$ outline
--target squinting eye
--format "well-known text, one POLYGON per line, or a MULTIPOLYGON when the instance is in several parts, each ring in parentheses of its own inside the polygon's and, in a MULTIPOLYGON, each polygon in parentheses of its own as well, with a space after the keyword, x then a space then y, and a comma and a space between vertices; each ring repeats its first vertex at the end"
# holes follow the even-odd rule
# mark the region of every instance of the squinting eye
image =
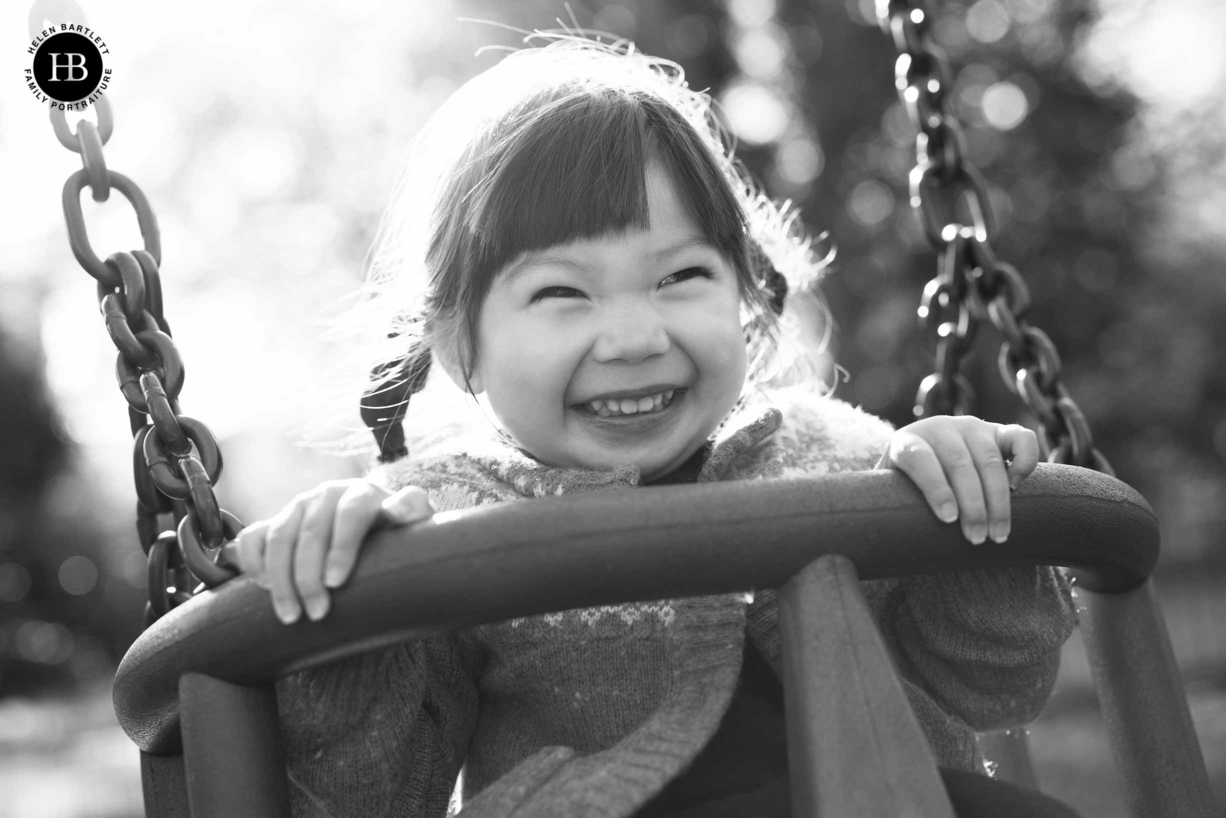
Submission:
POLYGON ((697 267, 692 267, 681 270, 666 277, 660 282, 660 286, 677 283, 695 278, 700 278, 711 279, 713 276, 711 272, 703 268, 697 267))
POLYGON ((535 293, 532 297, 530 303, 536 303, 547 298, 571 298, 582 297, 582 293, 576 289, 570 287, 560 286, 553 286, 543 288, 535 293))

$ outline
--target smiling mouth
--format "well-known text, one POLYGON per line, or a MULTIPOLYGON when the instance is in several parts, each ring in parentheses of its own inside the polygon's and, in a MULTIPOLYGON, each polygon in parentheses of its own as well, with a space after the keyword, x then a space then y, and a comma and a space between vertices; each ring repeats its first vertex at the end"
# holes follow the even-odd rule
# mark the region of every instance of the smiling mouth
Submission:
POLYGON ((595 400, 575 405, 576 410, 588 415, 603 418, 616 418, 650 414, 665 410, 687 390, 683 389, 669 389, 658 393, 637 397, 612 398, 595 400))

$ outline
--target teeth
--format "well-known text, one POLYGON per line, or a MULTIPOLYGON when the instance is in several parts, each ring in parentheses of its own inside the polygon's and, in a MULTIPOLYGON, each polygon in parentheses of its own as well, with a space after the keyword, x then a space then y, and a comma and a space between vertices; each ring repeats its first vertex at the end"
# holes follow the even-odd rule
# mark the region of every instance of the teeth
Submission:
POLYGON ((676 390, 668 390, 664 392, 639 398, 605 399, 589 401, 586 405, 593 413, 601 417, 628 415, 658 410, 668 406, 673 398, 676 390))

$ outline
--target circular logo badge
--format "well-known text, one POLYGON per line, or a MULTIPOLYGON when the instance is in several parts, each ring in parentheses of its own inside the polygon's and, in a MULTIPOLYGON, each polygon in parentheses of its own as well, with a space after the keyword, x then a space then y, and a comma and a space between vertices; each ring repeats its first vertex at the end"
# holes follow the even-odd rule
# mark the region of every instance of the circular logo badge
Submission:
POLYGON ((106 44, 95 32, 82 26, 67 23, 61 25, 59 32, 50 27, 37 36, 28 50, 33 55, 32 66, 26 70, 28 86, 39 100, 55 103, 61 108, 81 109, 96 99, 109 83, 111 71, 104 66, 104 54, 110 54, 106 44))

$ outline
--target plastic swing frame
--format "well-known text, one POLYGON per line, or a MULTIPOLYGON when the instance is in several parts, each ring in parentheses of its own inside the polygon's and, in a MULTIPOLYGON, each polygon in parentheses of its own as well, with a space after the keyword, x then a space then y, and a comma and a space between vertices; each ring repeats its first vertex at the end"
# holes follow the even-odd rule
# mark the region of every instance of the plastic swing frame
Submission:
POLYGON ((289 797, 273 687, 275 678, 339 658, 476 624, 587 606, 778 587, 794 816, 953 818, 932 757, 859 588, 858 580, 988 567, 1047 565, 1073 566, 1094 681, 1132 813, 1138 818, 1205 818, 1217 814, 1178 671, 1149 577, 1158 555, 1158 524, 1146 501, 1128 485, 1098 472, 1043 463, 1013 497, 1013 533, 1006 544, 976 547, 934 518, 905 476, 885 471, 847 473, 817 478, 620 490, 447 513, 406 530, 372 534, 350 582, 336 593, 327 619, 285 627, 277 620, 265 591, 241 576, 178 607, 145 631, 126 654, 115 679, 114 701, 121 724, 140 748, 148 816, 289 816, 289 797))

